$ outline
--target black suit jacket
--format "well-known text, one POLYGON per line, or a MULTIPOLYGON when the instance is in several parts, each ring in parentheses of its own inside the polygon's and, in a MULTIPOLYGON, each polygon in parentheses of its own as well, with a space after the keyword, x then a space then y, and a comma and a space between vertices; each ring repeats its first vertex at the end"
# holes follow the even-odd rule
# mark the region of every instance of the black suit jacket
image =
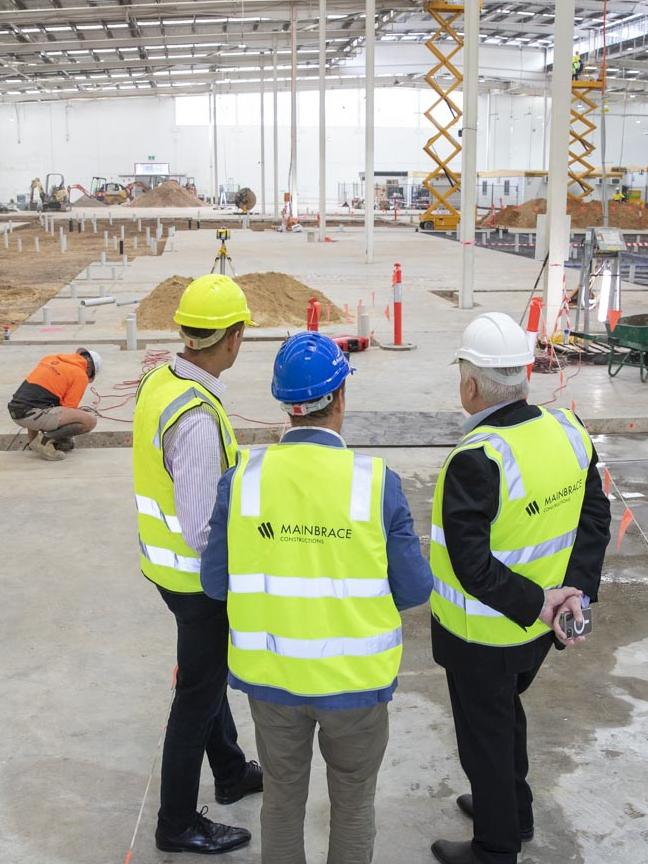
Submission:
MULTIPOLYGON (((486 456, 482 447, 455 454, 448 467, 444 486, 443 521, 446 544, 455 573, 466 591, 523 627, 531 626, 539 616, 544 600, 544 592, 539 586, 513 571, 492 556, 490 549, 490 525, 498 512, 500 483, 498 466, 486 456)), ((594 448, 587 476, 583 504, 575 542, 563 585, 578 587, 596 603, 605 551, 610 537, 610 505, 603 491, 597 465, 598 457, 594 448)), ((433 618, 432 625, 434 658, 444 667, 474 661, 477 653, 484 663, 504 664, 520 671, 532 664, 537 647, 532 643, 511 648, 496 648, 468 643, 450 634, 433 618)), ((503 427, 516 425, 540 415, 539 408, 521 400, 497 410, 484 421, 490 426, 503 427)))

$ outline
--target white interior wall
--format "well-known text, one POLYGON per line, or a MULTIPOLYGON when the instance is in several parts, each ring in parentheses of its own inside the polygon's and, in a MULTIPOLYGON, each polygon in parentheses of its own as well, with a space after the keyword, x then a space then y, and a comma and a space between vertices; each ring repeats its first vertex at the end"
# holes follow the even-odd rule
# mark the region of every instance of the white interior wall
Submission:
MULTIPOLYGON (((171 97, 122 99, 0 105, 0 200, 6 200, 28 189, 31 178, 55 171, 63 172, 67 182, 88 185, 94 173, 114 179, 132 170, 133 163, 155 155, 156 160, 170 162, 172 170, 195 176, 200 191, 210 192, 210 145, 207 125, 176 125, 175 100, 171 97)), ((495 94, 480 97, 478 169, 542 169, 544 98, 495 94)), ((376 91, 376 170, 426 170, 431 162, 422 148, 433 129, 423 114, 435 96, 427 89, 396 87, 376 91)), ((252 187, 260 200, 259 96, 251 94, 223 94, 218 97, 219 177, 252 187)), ((336 204, 338 182, 356 182, 364 164, 364 100, 362 90, 331 90, 327 96, 327 200, 336 204)), ((607 118, 607 164, 647 165, 648 103, 628 99, 627 104, 612 103, 607 118)), ((317 199, 317 93, 310 91, 299 94, 299 183, 302 203, 314 209, 317 199)), ((279 93, 280 194, 286 189, 289 149, 289 95, 279 93)), ((266 175, 268 207, 272 198, 272 94, 266 93, 266 175)))

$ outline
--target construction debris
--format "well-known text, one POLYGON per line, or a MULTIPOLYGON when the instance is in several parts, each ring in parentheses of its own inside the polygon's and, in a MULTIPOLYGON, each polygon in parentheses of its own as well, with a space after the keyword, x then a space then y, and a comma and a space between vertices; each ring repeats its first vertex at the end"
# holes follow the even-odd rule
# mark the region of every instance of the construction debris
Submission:
MULTIPOLYGON (((508 206, 493 215, 491 213, 481 221, 480 226, 528 228, 535 229, 538 214, 545 214, 547 210, 546 198, 531 199, 520 206, 508 206)), ((609 225, 628 230, 648 230, 648 212, 641 206, 627 202, 610 201, 608 205, 609 209, 609 225)), ((598 201, 584 202, 568 198, 567 212, 572 218, 571 229, 581 229, 603 225, 602 203, 598 201)))
MULTIPOLYGON (((246 274, 236 277, 236 281, 245 292, 255 323, 265 327, 285 325, 305 326, 307 302, 314 297, 321 303, 321 323, 344 321, 344 314, 325 295, 286 274, 270 272, 246 274)), ((178 327, 172 321, 182 292, 193 278, 175 275, 161 282, 139 305, 137 313, 138 328, 142 330, 174 330, 178 327)))
POLYGON ((182 187, 175 181, 169 180, 140 195, 134 201, 121 205, 127 207, 201 207, 205 204, 195 195, 182 187))

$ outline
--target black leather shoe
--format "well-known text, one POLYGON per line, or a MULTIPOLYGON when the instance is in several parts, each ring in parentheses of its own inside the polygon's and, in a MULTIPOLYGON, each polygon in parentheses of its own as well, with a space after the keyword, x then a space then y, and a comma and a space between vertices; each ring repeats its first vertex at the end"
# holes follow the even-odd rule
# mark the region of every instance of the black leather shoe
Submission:
POLYGON ((477 860, 473 854, 471 842, 459 842, 443 840, 439 840, 432 844, 431 850, 436 859, 443 864, 478 864, 477 860))
POLYGON ((193 825, 180 834, 173 836, 168 835, 158 827, 155 838, 157 849, 168 852, 190 852, 200 854, 221 854, 247 845, 252 837, 248 830, 213 822, 205 817, 208 808, 204 806, 200 813, 196 813, 196 817, 193 825))
MULTIPOLYGON (((457 799, 457 804, 460 810, 471 819, 473 819, 474 810, 473 809, 473 802, 471 794, 462 794, 457 799)), ((534 836, 534 827, 532 824, 529 828, 520 829, 520 838, 522 842, 528 842, 532 840, 534 836)))
POLYGON ((261 766, 255 761, 251 761, 246 764, 247 765, 241 778, 237 783, 229 785, 215 785, 215 798, 217 803, 223 805, 228 805, 236 802, 246 796, 263 791, 263 772, 261 766))

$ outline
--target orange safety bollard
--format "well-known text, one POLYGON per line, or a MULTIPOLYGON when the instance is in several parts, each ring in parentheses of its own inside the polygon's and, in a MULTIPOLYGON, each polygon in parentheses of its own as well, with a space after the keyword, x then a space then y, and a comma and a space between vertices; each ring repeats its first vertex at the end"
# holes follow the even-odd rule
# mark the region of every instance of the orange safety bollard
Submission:
POLYGON ((394 346, 402 346, 402 272, 400 263, 395 263, 392 276, 392 283, 394 295, 394 346))
MULTIPOLYGON (((535 354, 535 350, 539 332, 541 316, 543 304, 542 297, 534 296, 531 301, 526 331, 528 336, 530 351, 535 354)), ((527 368, 527 378, 530 380, 534 364, 530 363, 527 368)))
POLYGON ((306 313, 306 327, 307 331, 319 331, 319 326, 321 311, 321 303, 313 296, 308 303, 306 313))

